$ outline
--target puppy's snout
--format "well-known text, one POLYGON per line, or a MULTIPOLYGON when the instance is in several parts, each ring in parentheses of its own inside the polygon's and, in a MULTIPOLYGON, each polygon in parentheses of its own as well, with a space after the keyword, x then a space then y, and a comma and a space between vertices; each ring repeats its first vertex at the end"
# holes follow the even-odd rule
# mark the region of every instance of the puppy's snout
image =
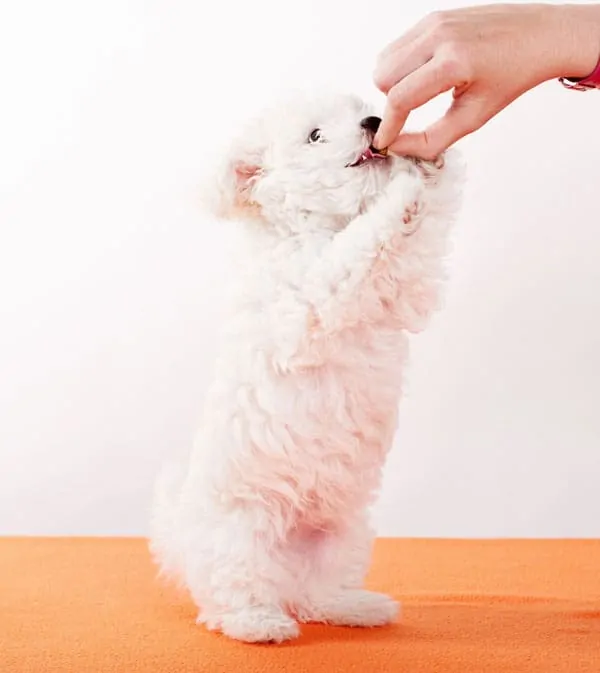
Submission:
POLYGON ((374 116, 369 116, 364 118, 360 122, 361 128, 365 130, 374 135, 376 134, 382 121, 380 117, 374 116))

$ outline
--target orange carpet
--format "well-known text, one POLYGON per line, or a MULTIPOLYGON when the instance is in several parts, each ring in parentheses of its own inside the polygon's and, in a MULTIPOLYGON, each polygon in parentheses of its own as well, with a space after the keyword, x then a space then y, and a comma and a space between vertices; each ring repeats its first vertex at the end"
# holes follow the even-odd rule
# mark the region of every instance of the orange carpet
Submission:
POLYGON ((600 673, 600 541, 478 541, 378 540, 370 581, 371 587, 391 593, 403 601, 402 622, 384 629, 364 630, 304 625, 300 640, 279 646, 249 645, 233 642, 194 625, 195 610, 187 597, 157 582, 143 539, 0 539, 0 672, 5 673, 300 673, 592 673, 600 673))

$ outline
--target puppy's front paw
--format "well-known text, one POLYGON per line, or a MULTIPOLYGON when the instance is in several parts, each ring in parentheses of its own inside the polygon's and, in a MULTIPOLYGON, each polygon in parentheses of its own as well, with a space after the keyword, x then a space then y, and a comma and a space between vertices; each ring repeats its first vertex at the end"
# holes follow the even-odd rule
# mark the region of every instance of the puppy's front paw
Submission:
POLYGON ((435 183, 437 180, 441 171, 445 168, 446 159, 445 158, 445 153, 435 158, 430 160, 415 159, 415 164, 425 181, 429 183, 435 183))
POLYGON ((388 222, 393 223, 405 233, 414 233, 415 223, 419 218, 423 205, 424 186, 422 180, 414 175, 403 173, 394 178, 382 196, 384 200, 385 216, 388 222))
POLYGON ((297 622, 279 608, 268 606, 256 606, 220 615, 218 622, 211 622, 211 620, 204 620, 209 630, 219 630, 225 635, 233 639, 251 643, 278 643, 298 637, 299 629, 297 622))
POLYGON ((345 590, 334 597, 323 601, 316 600, 305 606, 299 613, 299 619, 305 621, 320 622, 343 626, 364 627, 373 627, 386 625, 396 620, 399 613, 399 604, 388 596, 379 593, 362 590, 345 590))

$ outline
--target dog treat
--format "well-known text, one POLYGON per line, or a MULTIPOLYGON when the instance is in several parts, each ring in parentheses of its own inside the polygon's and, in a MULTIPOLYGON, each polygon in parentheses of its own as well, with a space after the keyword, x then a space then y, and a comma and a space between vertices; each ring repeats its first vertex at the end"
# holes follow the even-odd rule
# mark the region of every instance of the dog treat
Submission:
POLYGON ((353 167, 361 165, 369 161, 374 160, 383 159, 387 158, 388 154, 387 147, 380 150, 376 149, 373 145, 370 145, 356 160, 348 165, 349 167, 353 167))

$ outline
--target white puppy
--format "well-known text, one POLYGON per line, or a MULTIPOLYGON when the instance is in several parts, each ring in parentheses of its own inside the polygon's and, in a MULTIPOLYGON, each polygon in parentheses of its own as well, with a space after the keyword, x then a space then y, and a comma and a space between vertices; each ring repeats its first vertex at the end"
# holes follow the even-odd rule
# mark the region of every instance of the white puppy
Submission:
POLYGON ((235 639, 252 642, 282 641, 299 635, 298 621, 355 626, 380 626, 396 619, 397 604, 389 597, 363 589, 373 536, 367 514, 379 488, 381 471, 395 431, 409 333, 421 330, 437 304, 448 230, 458 204, 458 174, 448 160, 428 163, 406 159, 374 157, 367 151, 379 121, 362 101, 350 95, 305 97, 267 113, 247 127, 226 158, 216 194, 219 215, 246 221, 250 249, 246 254, 236 306, 223 341, 214 384, 209 390, 197 442, 182 480, 161 484, 155 505, 151 549, 164 572, 178 577, 200 608, 200 622, 235 639))

